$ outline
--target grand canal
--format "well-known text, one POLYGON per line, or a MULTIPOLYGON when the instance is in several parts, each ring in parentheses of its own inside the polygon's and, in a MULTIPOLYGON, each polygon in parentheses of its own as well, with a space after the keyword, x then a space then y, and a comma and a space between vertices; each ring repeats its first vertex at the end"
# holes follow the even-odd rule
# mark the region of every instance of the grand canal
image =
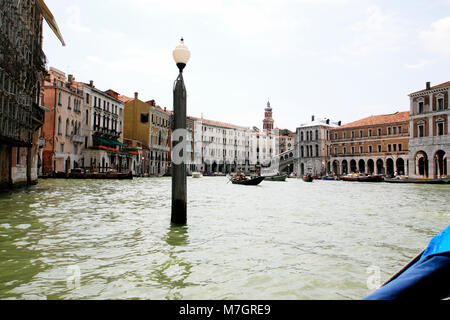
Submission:
POLYGON ((228 184, 226 178, 188 179, 188 227, 170 227, 170 179, 136 179, 132 181, 86 181, 42 180, 37 186, 0 195, 0 299, 277 299, 360 299, 369 294, 368 279, 379 271, 381 283, 426 247, 430 239, 448 225, 450 220, 450 186, 370 184, 324 181, 308 184, 296 179, 285 182, 263 182, 258 188, 228 184))

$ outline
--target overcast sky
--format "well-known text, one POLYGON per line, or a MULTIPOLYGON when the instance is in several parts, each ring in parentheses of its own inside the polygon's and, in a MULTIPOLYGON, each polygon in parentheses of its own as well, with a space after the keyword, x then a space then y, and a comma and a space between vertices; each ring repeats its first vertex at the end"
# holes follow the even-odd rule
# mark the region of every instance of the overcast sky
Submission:
POLYGON ((129 97, 138 91, 142 100, 155 99, 159 105, 172 109, 172 86, 178 72, 171 54, 182 36, 191 51, 191 60, 184 72, 185 81, 188 92, 188 114, 239 125, 262 127, 265 106, 269 98, 273 108, 276 127, 293 130, 301 124, 310 120, 311 115, 349 122, 372 115, 409 110, 408 94, 425 88, 427 80, 434 85, 450 80, 450 0, 228 0, 224 1, 206 0, 45 0, 53 13, 67 45, 63 48, 47 26, 45 30, 44 49, 49 61, 48 65, 74 75, 76 80, 86 82, 94 79, 96 87, 102 90, 112 89, 129 97))

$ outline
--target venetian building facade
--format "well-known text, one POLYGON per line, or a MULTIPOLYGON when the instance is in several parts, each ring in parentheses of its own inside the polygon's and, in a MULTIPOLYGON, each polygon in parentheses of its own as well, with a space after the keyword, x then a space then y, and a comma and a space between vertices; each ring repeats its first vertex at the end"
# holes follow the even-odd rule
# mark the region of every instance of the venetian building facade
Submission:
POLYGON ((28 1, 0 1, 0 189, 36 183, 38 176, 38 168, 40 160, 38 156, 39 145, 38 147, 39 129, 43 126, 45 109, 41 107, 42 82, 46 73, 46 58, 42 49, 43 29, 43 19, 46 19, 50 27, 64 46, 64 41, 54 20, 53 16, 43 0, 30 0, 28 1))
POLYGON ((150 107, 150 115, 151 119, 150 126, 150 175, 163 175, 168 172, 170 165, 170 150, 171 122, 171 113, 166 108, 162 109, 159 105, 156 104, 155 99, 147 102, 150 107))
POLYGON ((278 167, 279 141, 279 135, 277 129, 271 131, 271 133, 265 132, 261 132, 256 128, 252 128, 254 129, 248 132, 248 156, 250 168, 251 171, 256 171, 260 168, 264 167, 266 168, 276 166, 274 167, 278 167))
POLYGON ((449 175, 448 167, 449 163, 448 156, 450 152, 450 138, 449 129, 450 111, 449 104, 450 82, 443 83, 432 87, 428 81, 425 88, 427 89, 410 94, 410 110, 411 114, 410 127, 410 146, 409 167, 410 175, 416 177, 437 178, 449 175))
POLYGON ((331 144, 331 172, 337 175, 343 175, 351 173, 360 173, 386 175, 408 175, 409 122, 410 118, 409 112, 398 112, 393 114, 373 116, 344 125, 331 130, 330 134, 331 144))
POLYGON ((191 153, 194 159, 194 166, 189 166, 189 168, 204 172, 226 173, 235 172, 239 167, 243 170, 248 170, 248 162, 246 157, 247 143, 246 133, 248 128, 234 125, 227 123, 200 118, 188 117, 192 125, 193 132, 192 137, 193 143, 191 153))
POLYGON ((84 138, 82 166, 96 172, 101 172, 116 171, 125 173, 130 172, 135 173, 137 169, 136 158, 134 154, 130 154, 126 149, 127 145, 123 143, 124 120, 124 102, 118 99, 118 93, 112 90, 103 91, 95 87, 93 80, 88 84, 83 82, 84 102, 82 133, 84 138))
POLYGON ((82 150, 84 142, 84 138, 81 133, 81 129, 83 120, 82 112, 83 100, 84 97, 82 87, 77 83, 72 75, 67 75, 63 72, 53 67, 48 71, 48 76, 44 82, 44 86, 43 105, 50 110, 45 115, 45 123, 41 131, 41 136, 46 143, 43 149, 42 170, 42 175, 51 175, 58 172, 67 173, 72 169, 77 168, 81 166, 82 150))
POLYGON ((295 149, 295 134, 292 132, 286 129, 281 129, 283 130, 279 130, 279 154, 282 154, 287 152, 292 151, 295 149))
POLYGON ((137 172, 142 175, 149 176, 151 172, 151 161, 150 150, 151 138, 150 129, 151 123, 150 106, 139 98, 138 93, 135 93, 134 99, 123 96, 119 96, 119 99, 125 102, 124 115, 124 141, 130 151, 131 150, 137 153, 137 159, 138 167, 137 172))
POLYGON ((316 175, 325 175, 331 171, 331 162, 330 164, 331 149, 330 130, 339 126, 339 123, 332 122, 328 119, 317 119, 313 116, 310 123, 303 124, 297 128, 295 136, 294 169, 297 174, 302 176, 307 174, 316 175))

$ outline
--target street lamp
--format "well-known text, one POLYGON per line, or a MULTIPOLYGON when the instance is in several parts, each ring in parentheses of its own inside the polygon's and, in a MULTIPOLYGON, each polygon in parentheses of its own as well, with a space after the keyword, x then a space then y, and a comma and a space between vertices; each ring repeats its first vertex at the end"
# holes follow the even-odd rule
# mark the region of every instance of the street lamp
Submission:
MULTIPOLYGON (((179 136, 183 139, 182 143, 186 143, 186 97, 187 96, 182 73, 190 57, 190 51, 184 44, 183 37, 180 43, 173 52, 174 59, 179 70, 179 74, 175 82, 173 91, 174 97, 173 132, 179 131, 183 133, 179 136)), ((173 163, 172 182, 172 202, 171 223, 179 225, 185 225, 187 222, 187 190, 186 171, 184 159, 185 155, 185 150, 181 150, 181 154, 174 154, 172 158, 173 163), (173 161, 176 157, 180 158, 181 155, 181 161, 173 161)), ((173 139, 172 150, 178 150, 177 145, 182 141, 173 139)))

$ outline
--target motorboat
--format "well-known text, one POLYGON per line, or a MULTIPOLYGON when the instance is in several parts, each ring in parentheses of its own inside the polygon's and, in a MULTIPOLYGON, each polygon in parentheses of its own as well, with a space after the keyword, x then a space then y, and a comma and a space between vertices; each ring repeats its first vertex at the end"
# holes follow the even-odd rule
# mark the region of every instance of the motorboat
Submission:
POLYGON ((193 172, 192 174, 192 178, 197 178, 195 179, 199 178, 202 178, 203 176, 203 174, 199 172, 193 172))

